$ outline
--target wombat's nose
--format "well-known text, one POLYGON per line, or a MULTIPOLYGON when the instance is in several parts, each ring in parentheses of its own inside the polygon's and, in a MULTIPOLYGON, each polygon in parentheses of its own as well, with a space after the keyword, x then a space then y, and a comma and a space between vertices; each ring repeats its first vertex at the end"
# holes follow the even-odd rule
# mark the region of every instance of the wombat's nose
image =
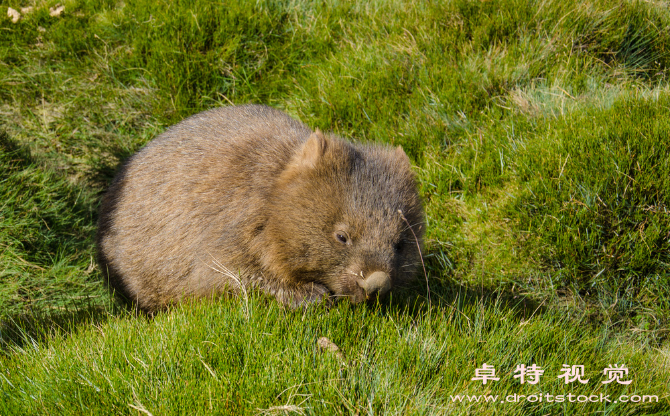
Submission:
POLYGON ((382 297, 391 289, 392 285, 390 277, 387 273, 380 271, 376 271, 369 276, 365 279, 358 282, 359 285, 364 291, 368 300, 376 296, 382 297))

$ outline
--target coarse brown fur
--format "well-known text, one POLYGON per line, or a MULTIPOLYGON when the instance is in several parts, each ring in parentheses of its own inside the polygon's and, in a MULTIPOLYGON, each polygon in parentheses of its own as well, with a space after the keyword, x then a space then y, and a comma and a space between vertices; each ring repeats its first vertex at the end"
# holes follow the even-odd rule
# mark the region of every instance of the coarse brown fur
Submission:
POLYGON ((421 256, 412 230, 422 242, 424 213, 408 158, 402 149, 373 145, 354 145, 334 136, 314 132, 282 112, 265 106, 250 105, 209 110, 184 120, 154 139, 124 164, 101 202, 97 240, 99 262, 110 287, 145 311, 152 312, 186 297, 204 297, 254 286, 293 306, 328 298, 348 297, 352 302, 360 302, 414 277, 421 256))

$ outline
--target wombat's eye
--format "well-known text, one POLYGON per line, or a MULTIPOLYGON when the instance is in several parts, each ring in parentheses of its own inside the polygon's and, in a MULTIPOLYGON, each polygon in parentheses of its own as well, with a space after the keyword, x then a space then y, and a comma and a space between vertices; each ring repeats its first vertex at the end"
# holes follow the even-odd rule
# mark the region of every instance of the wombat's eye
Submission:
POLYGON ((399 252, 403 250, 404 246, 404 240, 400 240, 400 241, 394 244, 394 248, 395 252, 399 252))
POLYGON ((344 244, 348 244, 349 242, 349 238, 346 232, 342 231, 336 231, 335 233, 335 237, 340 243, 344 244))

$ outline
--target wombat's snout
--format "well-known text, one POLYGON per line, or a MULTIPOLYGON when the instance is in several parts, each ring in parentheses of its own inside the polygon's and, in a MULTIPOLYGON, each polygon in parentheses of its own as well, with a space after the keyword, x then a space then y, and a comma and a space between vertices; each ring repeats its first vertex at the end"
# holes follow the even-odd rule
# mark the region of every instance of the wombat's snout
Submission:
POLYGON ((392 283, 389 274, 382 271, 376 271, 366 278, 357 282, 364 292, 367 300, 373 299, 376 297, 382 297, 392 289, 392 283))

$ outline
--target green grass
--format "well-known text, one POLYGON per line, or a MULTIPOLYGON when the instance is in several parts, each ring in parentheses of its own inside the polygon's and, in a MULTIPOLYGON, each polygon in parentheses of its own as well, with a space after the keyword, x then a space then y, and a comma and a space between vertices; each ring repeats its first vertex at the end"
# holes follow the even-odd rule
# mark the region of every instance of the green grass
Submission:
MULTIPOLYGON (((97 414, 102 413, 219 414, 670 414, 670 318, 670 165, 667 148, 670 121, 670 13, 665 4, 652 2, 492 1, 411 2, 386 0, 368 2, 246 1, 220 3, 201 0, 175 2, 71 0, 60 17, 49 16, 55 1, 40 2, 16 24, 0 17, 0 414, 97 414), (149 321, 119 308, 105 289, 93 257, 98 200, 121 162, 169 125, 193 113, 216 106, 251 102, 277 106, 310 125, 356 140, 403 145, 415 164, 427 213, 426 259, 432 296, 428 305, 425 282, 376 308, 341 304, 328 311, 318 307, 293 312, 266 298, 222 299, 180 306, 149 321), (659 395, 659 403, 456 403, 449 398, 456 394, 532 394, 538 391, 549 394, 659 395), (521 385, 511 376, 517 364, 538 364, 547 370, 539 386, 521 385), (627 364, 632 385, 602 384, 602 369, 612 364, 627 364), (585 364, 589 384, 565 384, 557 376, 563 364, 585 364), (501 380, 485 385, 471 379, 484 362, 495 365, 501 380), (324 335, 341 347, 346 363, 316 345, 324 335)), ((29 4, 1 1, 0 11, 23 8, 29 4)))
POLYGON ((28 152, 12 143, 4 134, 0 139, 0 191, 3 196, 0 220, 0 266, 0 307, 3 317, 19 314, 27 309, 46 310, 62 309, 79 301, 87 302, 93 297, 102 297, 100 277, 92 274, 94 263, 90 237, 93 231, 93 204, 89 195, 48 170, 34 164, 28 152))
POLYGON ((397 306, 380 309, 342 305, 327 311, 319 307, 292 312, 267 299, 234 300, 185 305, 148 321, 123 314, 100 321, 91 318, 71 333, 61 332, 40 345, 30 344, 12 348, 7 370, 0 372, 5 396, 10 398, 0 408, 3 414, 27 414, 59 412, 66 414, 133 413, 142 408, 154 414, 200 414, 214 411, 223 414, 283 414, 281 407, 299 414, 443 414, 471 412, 477 414, 552 414, 584 412, 615 414, 660 414, 667 410, 667 397, 658 403, 631 404, 527 403, 466 404, 453 401, 452 395, 476 394, 507 395, 520 394, 610 395, 612 402, 621 395, 643 394, 663 396, 667 394, 667 368, 657 366, 662 352, 640 352, 605 328, 598 330, 581 328, 564 315, 552 313, 523 317, 523 308, 465 291, 448 293, 442 308, 433 309, 431 314, 397 306), (634 385, 603 385, 602 369, 615 362, 629 365, 634 385), (521 385, 512 376, 518 363, 537 363, 546 370, 538 385, 521 385), (557 377, 563 364, 585 364, 587 384, 566 385, 557 377), (485 362, 495 366, 500 380, 484 387, 474 377, 473 369, 485 362), (316 346, 315 339, 324 336, 339 346, 345 356, 344 361, 316 346))

